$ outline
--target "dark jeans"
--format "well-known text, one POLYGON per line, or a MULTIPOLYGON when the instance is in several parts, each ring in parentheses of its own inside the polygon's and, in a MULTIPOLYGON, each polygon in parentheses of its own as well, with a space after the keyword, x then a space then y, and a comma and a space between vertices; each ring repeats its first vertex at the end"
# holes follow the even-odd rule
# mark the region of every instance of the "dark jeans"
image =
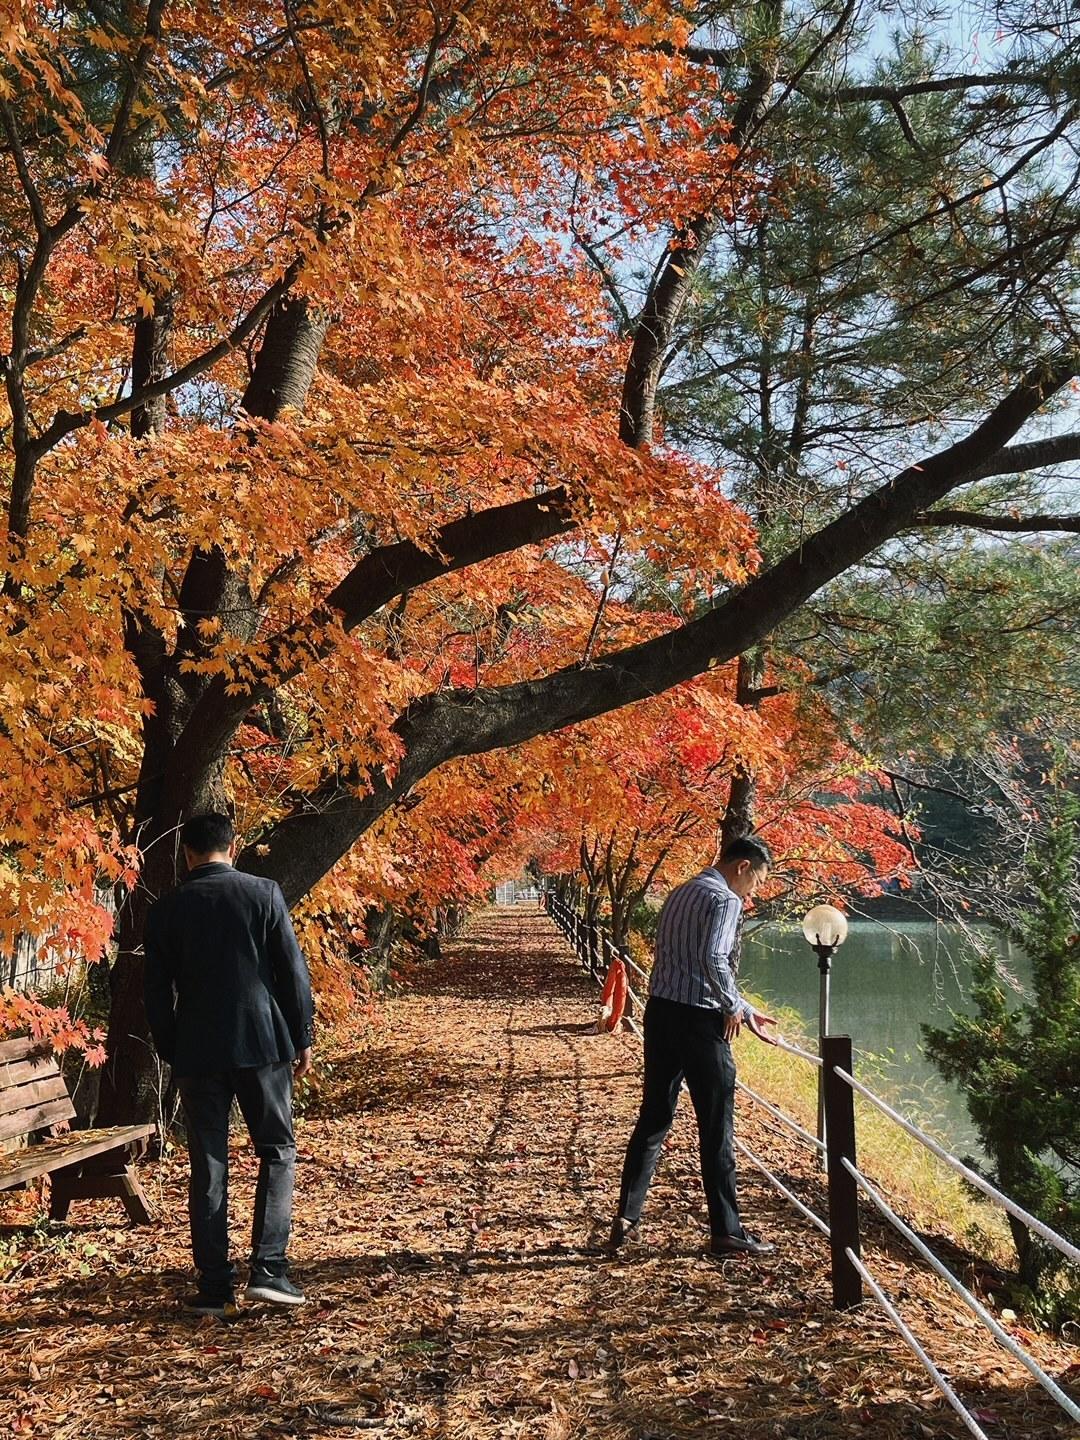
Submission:
POLYGON ((177 1080, 187 1124, 190 1162, 189 1210, 193 1255, 203 1293, 218 1297, 232 1294, 235 1273, 229 1258, 228 1217, 228 1133, 232 1099, 236 1098, 260 1162, 255 1198, 251 1256, 251 1269, 274 1275, 284 1275, 290 1229, 296 1151, 291 1117, 293 1064, 287 1062, 177 1080))
POLYGON ((719 1012, 650 997, 644 1012, 644 1089, 639 1117, 630 1139, 623 1168, 618 1214, 635 1224, 640 1217, 665 1137, 674 1119, 681 1082, 685 1077, 696 1114, 699 1134, 702 1179, 713 1236, 743 1236, 737 1204, 733 1129, 735 1070, 730 1044, 723 1039, 724 1016, 719 1012))

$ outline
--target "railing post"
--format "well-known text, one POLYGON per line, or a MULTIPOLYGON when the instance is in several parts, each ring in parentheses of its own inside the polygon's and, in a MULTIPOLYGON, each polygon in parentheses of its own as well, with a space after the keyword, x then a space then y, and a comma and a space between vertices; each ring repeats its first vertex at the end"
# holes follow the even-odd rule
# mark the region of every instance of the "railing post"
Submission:
POLYGON ((588 968, 591 977, 595 979, 597 975, 598 961, 597 926, 593 924, 588 927, 588 968))
POLYGON ((834 1307, 846 1310, 862 1301, 862 1278, 845 1253, 849 1247, 856 1256, 860 1255, 858 1192, 856 1181, 842 1163, 844 1159, 856 1166, 854 1094, 851 1088, 835 1074, 835 1066, 852 1073, 852 1041, 847 1036, 824 1036, 821 1041, 824 1112, 827 1151, 828 1201, 832 1263, 831 1271, 834 1307))

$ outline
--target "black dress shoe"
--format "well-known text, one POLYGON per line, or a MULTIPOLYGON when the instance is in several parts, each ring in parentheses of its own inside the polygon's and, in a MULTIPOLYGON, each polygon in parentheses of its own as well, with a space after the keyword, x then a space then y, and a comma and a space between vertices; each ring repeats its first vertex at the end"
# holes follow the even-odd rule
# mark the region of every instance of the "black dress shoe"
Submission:
POLYGON ((302 1290, 285 1276, 275 1276, 262 1272, 252 1271, 245 1292, 245 1300, 261 1300, 280 1305, 295 1306, 306 1303, 306 1298, 302 1290))
POLYGON ((209 1295, 200 1291, 182 1301, 183 1308, 187 1313, 202 1316, 211 1316, 224 1320, 232 1320, 238 1318, 239 1312, 234 1295, 209 1295))
POLYGON ((641 1243, 641 1234, 639 1224, 628 1220, 622 1217, 618 1217, 614 1220, 606 1247, 608 1251, 613 1253, 625 1246, 633 1247, 641 1243))
POLYGON ((744 1255, 763 1257, 775 1253, 776 1249, 775 1245, 745 1233, 742 1237, 732 1236, 714 1236, 711 1241, 710 1252, 713 1256, 727 1258, 731 1256, 744 1255))

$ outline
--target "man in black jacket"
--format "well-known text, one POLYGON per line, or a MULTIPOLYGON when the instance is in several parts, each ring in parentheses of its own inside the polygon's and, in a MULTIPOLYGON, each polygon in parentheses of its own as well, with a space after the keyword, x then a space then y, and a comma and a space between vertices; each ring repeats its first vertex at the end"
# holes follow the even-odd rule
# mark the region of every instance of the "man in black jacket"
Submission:
POLYGON ((255 1197, 250 1274, 245 1297, 290 1305, 303 1304, 304 1293, 288 1278, 286 1254, 291 1221, 295 1152, 291 1110, 293 1082, 311 1069, 313 1008, 309 972, 296 940, 282 892, 275 882, 234 870, 235 834, 229 817, 209 812, 186 821, 180 836, 189 873, 184 881, 150 907, 145 932, 145 1001, 150 1030, 159 1054, 173 1069, 186 1119, 190 1160, 189 1209, 194 1260, 199 1273, 199 1291, 187 1308, 201 1314, 226 1315, 234 1305, 234 1270, 229 1258, 227 1193, 229 1115, 235 1097, 261 1163, 255 1197))

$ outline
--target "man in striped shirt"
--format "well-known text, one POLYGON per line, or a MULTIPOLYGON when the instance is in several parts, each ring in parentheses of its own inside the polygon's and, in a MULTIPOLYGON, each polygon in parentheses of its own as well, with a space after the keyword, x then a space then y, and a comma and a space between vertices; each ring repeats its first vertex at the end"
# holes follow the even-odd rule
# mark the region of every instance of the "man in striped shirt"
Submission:
POLYGON ((640 1114, 626 1152, 617 1215, 609 1242, 612 1249, 637 1236, 638 1223, 664 1140, 673 1121, 681 1085, 685 1077, 698 1122, 702 1178, 709 1212, 712 1254, 770 1254, 775 1247, 747 1233, 740 1222, 736 1193, 733 1128, 735 1071, 730 1045, 744 1024, 762 1042, 776 1043, 762 1028, 776 1021, 751 1007, 738 992, 732 955, 736 952, 743 904, 766 878, 772 860, 764 843, 748 837, 730 842, 706 869, 670 893, 660 914, 644 1022, 644 1086, 640 1114))

